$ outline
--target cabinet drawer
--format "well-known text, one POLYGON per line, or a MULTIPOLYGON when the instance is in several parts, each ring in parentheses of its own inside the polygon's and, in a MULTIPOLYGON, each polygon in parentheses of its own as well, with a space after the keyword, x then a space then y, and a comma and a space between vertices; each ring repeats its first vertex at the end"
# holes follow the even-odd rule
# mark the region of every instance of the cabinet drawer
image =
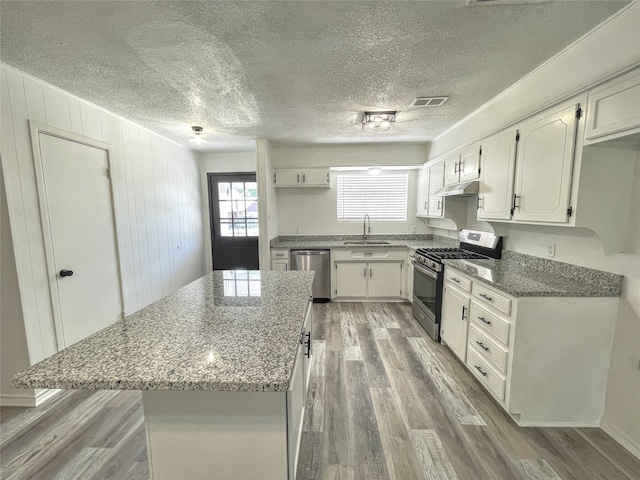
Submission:
POLYGON ((489 363, 482 359, 475 349, 469 348, 467 354, 467 359, 466 363, 468 367, 486 388, 497 397, 500 401, 504 401, 504 398, 506 382, 505 378, 503 377, 489 365, 489 363))
POLYGON ((271 258, 274 260, 288 260, 289 256, 289 251, 287 250, 272 250, 271 253, 271 258))
POLYGON ((472 323, 480 328, 484 332, 488 332, 505 345, 508 346, 509 342, 509 335, 510 323, 487 310, 473 300, 471 303, 470 312, 470 318, 472 323))
POLYGON ((445 273, 445 280, 451 282, 461 289, 467 292, 471 292, 471 286, 472 282, 468 279, 459 274, 454 271, 452 271, 448 268, 446 268, 445 273))
POLYGON ((511 308, 511 300, 491 289, 485 287, 477 283, 473 284, 472 294, 480 300, 480 301, 485 303, 510 316, 511 308))
POLYGON ((507 369, 508 351, 480 331, 475 325, 471 325, 469 330, 468 341, 469 345, 475 348, 480 355, 494 366, 501 372, 505 374, 507 369))

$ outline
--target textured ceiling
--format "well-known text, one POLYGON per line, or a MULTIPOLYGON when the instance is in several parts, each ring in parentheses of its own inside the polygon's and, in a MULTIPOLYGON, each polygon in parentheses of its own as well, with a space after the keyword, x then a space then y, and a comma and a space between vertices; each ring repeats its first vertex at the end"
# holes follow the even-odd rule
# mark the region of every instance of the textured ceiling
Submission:
POLYGON ((554 1, 521 5, 465 6, 466 1, 259 1, 255 2, 179 1, 0 1, 0 60, 186 145, 191 125, 203 125, 208 141, 200 150, 252 150, 255 138, 267 138, 275 145, 363 144, 386 142, 428 142, 630 2, 626 1, 554 1), (369 110, 400 110, 396 124, 387 132, 363 132, 359 124, 363 112, 369 110), (415 96, 447 95, 451 97, 441 108, 408 108, 415 96))

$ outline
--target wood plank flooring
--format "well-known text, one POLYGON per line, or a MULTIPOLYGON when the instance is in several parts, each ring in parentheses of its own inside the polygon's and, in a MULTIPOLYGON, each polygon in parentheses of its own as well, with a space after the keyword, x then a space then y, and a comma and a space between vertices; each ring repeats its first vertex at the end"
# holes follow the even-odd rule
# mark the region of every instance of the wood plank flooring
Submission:
MULTIPOLYGON (((623 479, 640 480, 640 462, 599 429, 549 428, 518 428, 447 348, 431 340, 412 318, 409 304, 377 303, 332 303, 314 305, 314 358, 296 480, 447 480, 558 480, 623 479)), ((57 396, 39 408, 27 409, 3 406, 0 410, 0 480, 129 480, 149 478, 140 392, 131 391, 68 391, 57 396)))

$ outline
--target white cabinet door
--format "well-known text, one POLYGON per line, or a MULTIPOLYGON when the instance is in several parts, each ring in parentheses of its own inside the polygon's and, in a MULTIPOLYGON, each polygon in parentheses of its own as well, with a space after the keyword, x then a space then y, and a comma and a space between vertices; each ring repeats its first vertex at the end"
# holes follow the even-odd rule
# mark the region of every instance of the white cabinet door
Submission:
POLYGON ((451 185, 459 183, 460 179, 459 170, 459 166, 460 156, 461 155, 457 154, 452 156, 445 159, 443 163, 444 163, 443 180, 444 185, 451 185))
POLYGON ((590 140, 597 139, 604 140, 604 136, 611 135, 611 138, 621 135, 630 134, 629 130, 640 128, 640 71, 635 70, 627 74, 590 91, 588 100, 585 133, 585 139, 590 140))
POLYGON ((461 150, 458 170, 460 183, 478 179, 479 175, 478 166, 479 168, 480 150, 480 146, 476 144, 461 150))
POLYGON ((470 297, 450 284, 446 284, 444 288, 441 324, 441 337, 453 352, 457 356, 465 363, 466 357, 469 316, 470 297))
POLYGON ((368 271, 367 264, 363 262, 336 262, 335 265, 336 270, 335 275, 335 284, 336 297, 367 297, 367 283, 368 271))
POLYGON ((302 177, 300 170, 296 169, 275 169, 273 175, 274 181, 274 185, 279 187, 282 186, 300 186, 302 177))
POLYGON ((428 214, 428 202, 429 180, 429 169, 422 168, 424 169, 419 170, 417 180, 416 217, 426 217, 428 214))
POLYGON ((302 185, 307 186, 327 187, 330 186, 330 172, 328 168, 323 168, 319 169, 306 169, 301 172, 302 176, 302 185))
POLYGON ((272 260, 272 270, 281 271, 285 271, 289 269, 289 262, 286 260, 272 260))
POLYGON ((479 220, 496 219, 509 220, 511 216, 516 149, 516 131, 512 130, 492 137, 482 144, 481 165, 479 188, 477 217, 479 220))
POLYGON ((369 284, 368 293, 368 297, 372 298, 383 297, 401 297, 402 284, 403 262, 376 262, 368 264, 369 284))
POLYGON ((304 358, 302 345, 298 350, 294 363, 289 388, 286 395, 287 407, 287 438, 289 471, 288 480, 295 480, 295 473, 297 469, 298 457, 302 432, 305 401, 304 358))
POLYGON ((559 111, 539 116, 519 129, 520 136, 516 162, 516 183, 514 197, 514 220, 532 222, 552 222, 563 223, 568 221, 568 214, 577 121, 576 114, 579 105, 573 105, 559 111))
POLYGON ((443 185, 444 175, 444 168, 443 164, 431 166, 429 172, 429 191, 428 214, 429 217, 443 217, 443 207, 444 201, 443 197, 439 197, 434 195, 443 185))

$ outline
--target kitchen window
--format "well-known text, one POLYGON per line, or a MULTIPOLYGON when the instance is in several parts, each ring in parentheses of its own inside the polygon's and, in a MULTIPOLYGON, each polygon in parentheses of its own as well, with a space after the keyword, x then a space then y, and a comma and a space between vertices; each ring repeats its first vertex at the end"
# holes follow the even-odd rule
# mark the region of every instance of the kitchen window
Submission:
POLYGON ((407 218, 407 206, 408 172, 383 172, 377 176, 373 176, 365 171, 337 173, 337 221, 361 221, 366 213, 372 221, 385 222, 405 222, 407 218))

